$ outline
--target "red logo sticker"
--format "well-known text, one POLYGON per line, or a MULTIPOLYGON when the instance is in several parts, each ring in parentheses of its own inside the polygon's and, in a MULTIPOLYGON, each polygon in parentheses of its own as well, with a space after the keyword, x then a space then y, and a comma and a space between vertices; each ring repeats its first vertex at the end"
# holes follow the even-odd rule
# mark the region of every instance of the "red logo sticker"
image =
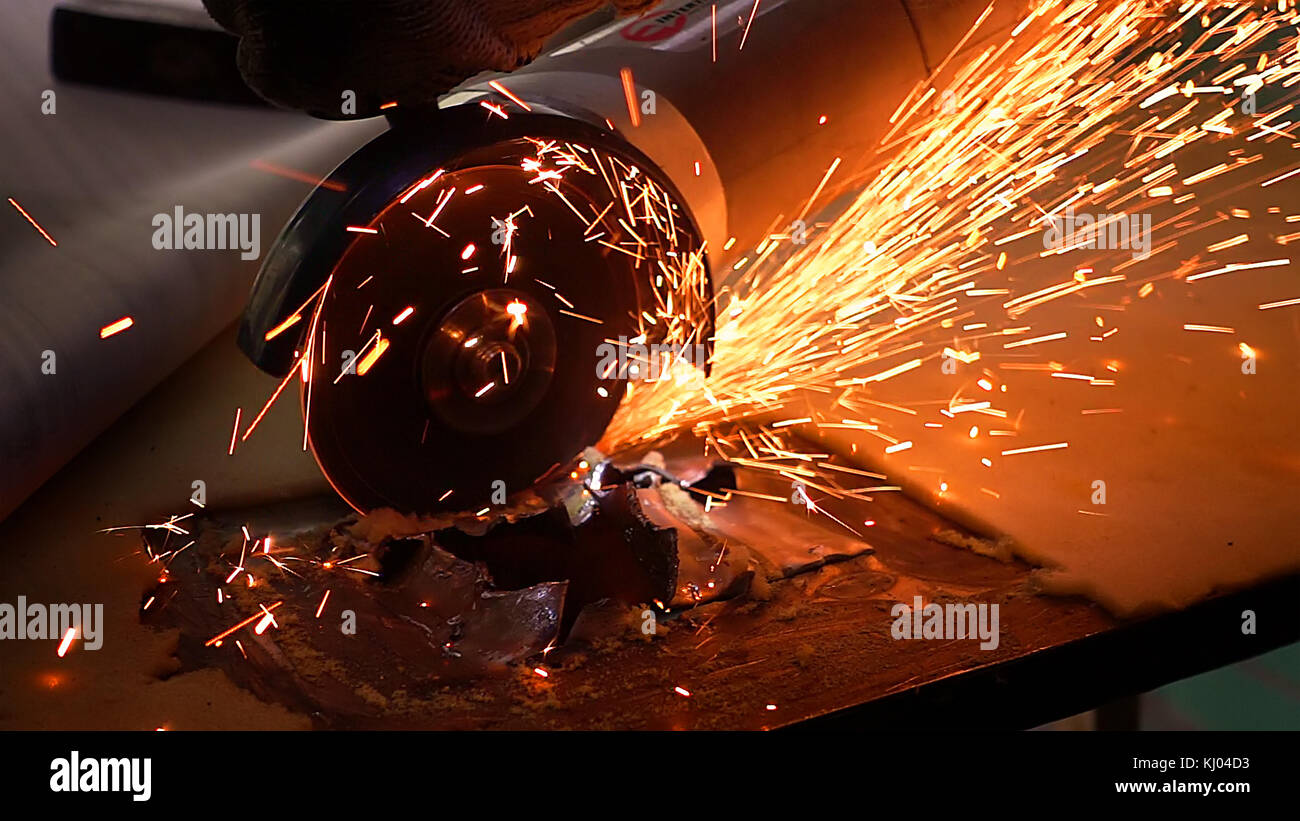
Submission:
POLYGON ((678 14, 668 21, 662 24, 654 20, 636 20, 623 27, 621 33, 625 39, 636 42, 653 42, 666 39, 684 29, 686 21, 687 14, 678 14))

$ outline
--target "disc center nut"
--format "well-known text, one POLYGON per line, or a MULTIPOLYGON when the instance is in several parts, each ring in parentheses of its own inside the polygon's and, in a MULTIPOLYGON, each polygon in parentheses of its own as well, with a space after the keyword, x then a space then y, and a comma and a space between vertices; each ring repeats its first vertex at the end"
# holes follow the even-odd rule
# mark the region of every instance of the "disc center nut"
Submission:
POLYGON ((520 349, 510 342, 501 340, 491 340, 478 336, 481 341, 466 351, 463 357, 468 378, 461 378, 461 389, 472 396, 486 385, 493 384, 495 388, 505 389, 512 385, 518 385, 520 376, 527 366, 527 346, 520 349))

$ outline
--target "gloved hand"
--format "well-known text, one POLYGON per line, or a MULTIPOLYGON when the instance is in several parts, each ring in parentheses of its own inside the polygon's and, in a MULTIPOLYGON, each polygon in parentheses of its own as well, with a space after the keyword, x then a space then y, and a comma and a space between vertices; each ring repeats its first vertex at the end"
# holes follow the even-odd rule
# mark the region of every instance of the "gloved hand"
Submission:
MULTIPOLYGON (((469 77, 486 70, 511 71, 536 57, 546 39, 573 21, 609 4, 611 0, 202 0, 209 13, 222 26, 241 37, 237 58, 242 76, 255 91, 272 102, 330 120, 378 115, 381 104, 394 101, 404 108, 434 104, 437 97, 469 77), (355 113, 343 109, 344 91, 355 92, 355 113)), ((657 0, 612 0, 619 13, 636 13, 651 7, 657 0)))

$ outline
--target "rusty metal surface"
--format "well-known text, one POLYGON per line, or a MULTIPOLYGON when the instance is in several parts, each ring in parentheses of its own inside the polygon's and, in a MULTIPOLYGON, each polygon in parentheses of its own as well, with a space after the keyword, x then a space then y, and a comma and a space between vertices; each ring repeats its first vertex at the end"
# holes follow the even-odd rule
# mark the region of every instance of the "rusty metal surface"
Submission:
MULTIPOLYGON (((197 546, 171 562, 170 581, 151 593, 162 602, 144 614, 151 623, 180 626, 182 669, 216 665, 260 696, 310 715, 316 727, 443 729, 722 729, 782 727, 1111 629, 1116 623, 1089 602, 1034 596, 1030 567, 961 550, 934 537, 953 531, 950 523, 899 494, 879 494, 871 504, 841 504, 835 515, 845 521, 874 521, 861 541, 771 503, 746 500, 713 523, 720 533, 746 528, 748 540, 767 528, 766 544, 785 544, 773 553, 754 543, 747 577, 695 605, 655 614, 658 629, 648 636, 634 578, 599 602, 598 577, 589 578, 568 639, 544 653, 556 636, 566 583, 536 580, 561 573, 537 564, 509 580, 521 590, 498 589, 488 567, 501 564, 511 549, 540 550, 561 526, 544 512, 476 538, 440 526, 427 535, 368 544, 373 534, 345 523, 275 543, 316 541, 316 563, 282 560, 297 578, 248 558, 259 587, 247 588, 244 579, 222 585, 241 551, 241 531, 230 523, 200 532, 197 546), (1002 636, 996 650, 980 650, 978 641, 910 641, 891 638, 893 604, 923 600, 999 603, 1002 636), (246 627, 212 648, 201 641, 236 620, 215 604, 217 586, 241 598, 238 612, 256 615, 256 604, 283 600, 277 628, 256 636, 246 627), (326 556, 366 555, 351 567, 379 574, 345 573, 318 564, 326 556), (358 613, 358 635, 344 636, 336 626, 344 608, 358 613), (324 589, 332 591, 322 619, 313 616, 324 589), (806 562, 793 555, 795 543, 804 544, 806 562), (441 538, 461 559, 434 545, 441 538), (466 546, 482 544, 478 557, 466 546)), ((638 544, 627 523, 609 515, 591 544, 638 544)), ((641 538, 663 538, 664 506, 658 500, 641 538)), ((625 505, 648 492, 621 486, 611 493, 625 505)))

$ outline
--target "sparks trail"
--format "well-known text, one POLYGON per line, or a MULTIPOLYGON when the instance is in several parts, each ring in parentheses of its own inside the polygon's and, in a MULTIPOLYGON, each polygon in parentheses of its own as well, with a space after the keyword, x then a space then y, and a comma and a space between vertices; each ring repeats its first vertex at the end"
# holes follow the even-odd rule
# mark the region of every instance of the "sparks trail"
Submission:
MULTIPOLYGON (((1229 203, 1209 205, 1248 188, 1276 189, 1300 180, 1294 162, 1257 172, 1261 142, 1280 150, 1292 136, 1300 69, 1296 10, 1289 0, 1269 4, 1135 0, 1090 4, 1045 0, 1012 29, 957 57, 961 44, 979 42, 987 9, 942 65, 945 87, 921 83, 898 106, 881 141, 879 170, 806 246, 794 247, 789 233, 770 233, 736 268, 748 266, 720 303, 713 373, 641 386, 625 402, 602 443, 609 450, 641 448, 685 428, 697 432, 717 456, 807 467, 826 477, 826 460, 804 460, 780 436, 833 430, 861 432, 853 452, 880 461, 931 441, 958 408, 1007 423, 970 439, 990 449, 964 453, 989 469, 1003 456, 1047 448, 996 448, 988 437, 1016 436, 1023 414, 1014 403, 1023 377, 1036 390, 1113 390, 1119 368, 1104 351, 1122 325, 1100 316, 1151 296, 1163 282, 1195 282, 1292 264, 1225 222, 1248 214, 1229 203), (951 400, 880 403, 881 388, 940 366, 947 356, 971 374, 951 400), (1094 328, 1038 327, 1036 313, 1063 300, 1097 307, 1094 328), (1171 209, 1168 219, 1155 218, 1147 236, 1124 234, 1146 248, 1115 250, 1120 214, 1171 209), (1080 261, 1050 282, 1017 275, 1017 265, 1042 258, 1080 261), (1053 248, 1044 236, 1075 213, 1095 214, 1053 248), (1085 341, 1094 345, 1096 363, 1052 361, 1085 341), (975 408, 971 393, 989 392, 993 400, 975 408), (1224 155, 1208 165, 1191 148, 1224 155), (820 408, 808 421, 810 399, 820 408)), ((838 165, 830 166, 799 217, 811 214, 838 165)), ((1249 307, 1264 311, 1299 304, 1293 292, 1249 307)), ((1189 315, 1186 329, 1236 334, 1236 327, 1196 324, 1189 315)))
MULTIPOLYGON (((807 246, 794 248, 789 233, 771 233, 733 267, 744 271, 718 304, 717 359, 707 382, 694 368, 628 387, 626 400, 601 444, 608 450, 642 447, 686 427, 704 438, 711 453, 753 470, 801 468, 839 497, 862 497, 824 456, 810 458, 782 437, 833 430, 859 433, 863 457, 881 458, 922 448, 960 412, 1006 421, 968 438, 989 448, 972 454, 984 468, 1023 449, 994 447, 993 439, 1017 435, 1024 411, 1014 408, 1019 376, 1077 390, 1114 388, 1119 368, 1103 351, 1122 326, 1099 315, 1156 294, 1162 282, 1192 283, 1292 263, 1267 253, 1247 234, 1214 230, 1226 220, 1207 206, 1244 188, 1294 185, 1294 170, 1255 172, 1254 145, 1289 140, 1296 85, 1299 81, 1295 9, 1222 2, 1188 11, 1168 0, 1135 0, 1089 5, 1046 0, 1007 35, 962 58, 945 58, 954 107, 945 106, 938 88, 923 82, 898 106, 881 141, 879 170, 807 246), (970 379, 949 398, 897 403, 880 401, 881 386, 912 378, 947 358, 969 367, 970 379), (1152 226, 1162 242, 1148 242, 1142 257, 1113 253, 1119 213, 1167 205, 1178 209, 1152 226), (1068 300, 1097 307, 1096 328, 1039 327, 1033 320, 1042 307, 1068 300), (1080 261, 1046 282, 1016 276, 1017 266, 1038 257, 1080 261), (1054 247, 1043 247, 1043 236, 1072 212, 1100 214, 1054 247), (1076 340, 1097 344, 1097 363, 1055 361, 1050 357, 1076 340), (1213 145, 1227 156, 1222 162, 1179 167, 1188 146, 1213 145), (1251 116, 1236 109, 1241 96, 1272 89, 1276 97, 1251 116), (1180 244, 1196 245, 1192 259, 1174 259, 1180 244), (809 397, 821 399, 822 409, 808 415, 809 397)), ((584 228, 584 238, 657 270, 653 308, 637 321, 665 342, 700 343, 700 317, 709 307, 702 249, 679 247, 673 209, 665 192, 634 167, 587 146, 536 138, 534 155, 521 163, 530 180, 562 201, 584 228), (610 198, 599 208, 575 205, 556 184, 575 172, 600 177, 610 198), (672 250, 666 257, 647 257, 646 231, 672 250)), ((285 332, 313 310, 300 365, 309 414, 313 361, 327 331, 317 323, 325 295, 320 291, 268 335, 285 332)), ((395 340, 364 330, 358 345, 366 366, 337 378, 363 378, 395 340)), ((579 295, 561 293, 534 276, 554 293, 560 316, 600 324, 605 320, 582 311, 579 295)), ((507 217, 502 269, 506 280, 519 273, 513 242, 518 209, 507 217)), ((811 214, 839 168, 838 159, 816 184, 799 216, 811 214)), ((443 187, 430 217, 417 216, 428 228, 448 206, 456 189, 443 187)), ((475 256, 475 243, 438 231, 430 239, 455 241, 465 263, 475 256)), ((638 115, 631 71, 620 75, 633 123, 638 115)), ((441 168, 408 189, 403 203, 440 180, 441 168)), ((347 227, 361 243, 384 229, 377 224, 347 227)), ((1187 322, 1183 328, 1235 335, 1237 328, 1187 322)), ((1297 304, 1293 294, 1257 304, 1260 311, 1297 304)), ((974 43, 988 11, 960 41, 974 43)), ((502 107, 484 103, 491 116, 508 116, 502 107)), ((1121 407, 1083 414, 1121 413, 1121 407)))

